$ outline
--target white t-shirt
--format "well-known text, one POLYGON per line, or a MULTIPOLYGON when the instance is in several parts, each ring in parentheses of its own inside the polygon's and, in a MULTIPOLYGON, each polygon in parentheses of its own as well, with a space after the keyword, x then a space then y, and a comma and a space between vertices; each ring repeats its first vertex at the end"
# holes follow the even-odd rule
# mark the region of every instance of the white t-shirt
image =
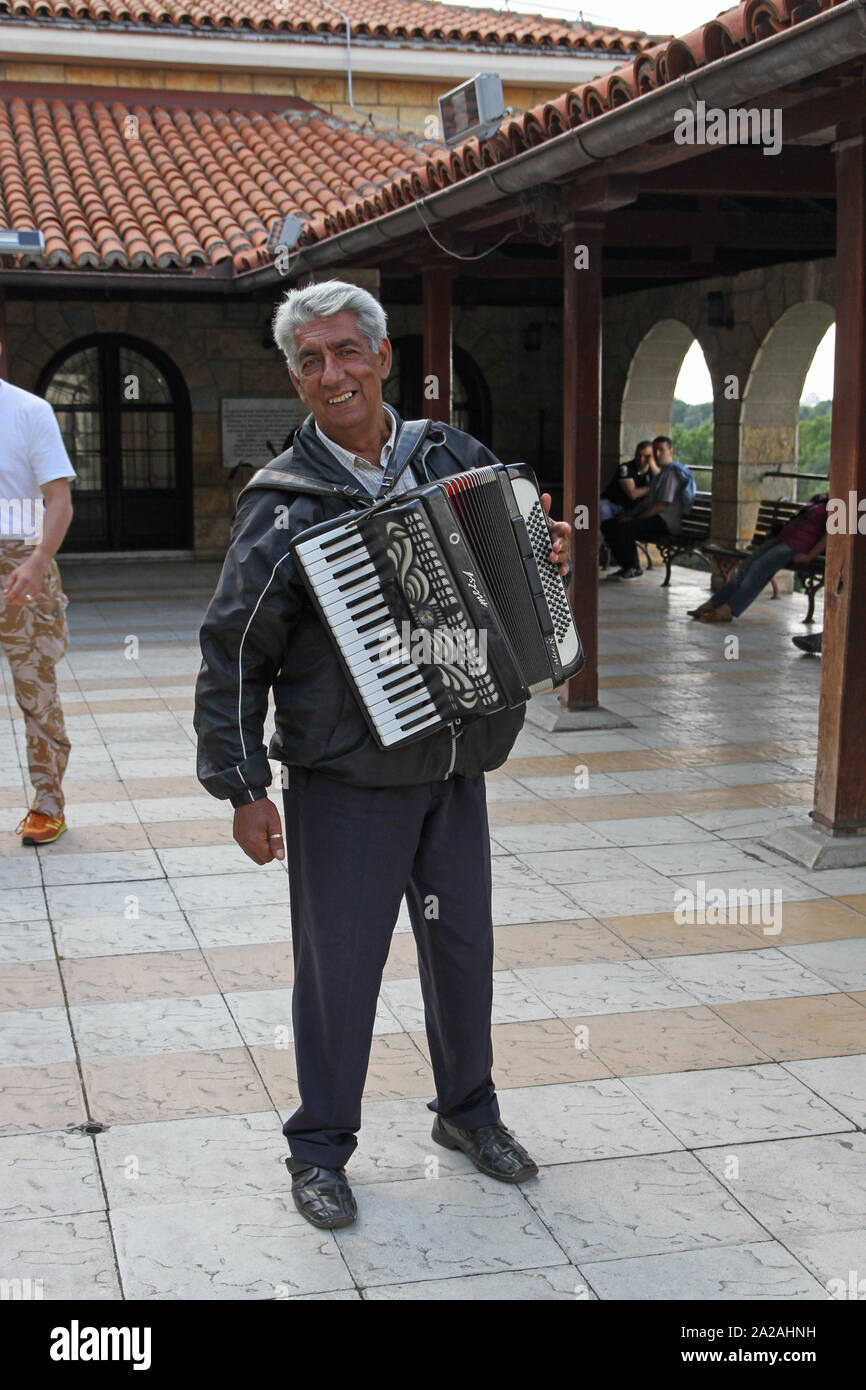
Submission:
POLYGON ((56 479, 75 477, 53 409, 47 401, 3 380, 0 384, 0 538, 32 540, 34 544, 40 539, 44 506, 40 486, 56 479))

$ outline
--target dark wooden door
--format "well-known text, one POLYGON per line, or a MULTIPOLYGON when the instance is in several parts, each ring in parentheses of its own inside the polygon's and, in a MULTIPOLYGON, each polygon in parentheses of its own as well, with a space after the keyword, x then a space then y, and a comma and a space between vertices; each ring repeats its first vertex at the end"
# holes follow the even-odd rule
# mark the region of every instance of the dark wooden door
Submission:
POLYGON ((54 408, 76 476, 72 484, 74 516, 63 547, 66 552, 183 549, 191 544, 191 467, 188 396, 180 374, 162 353, 137 340, 117 335, 99 335, 75 344, 47 367, 39 389, 54 408))

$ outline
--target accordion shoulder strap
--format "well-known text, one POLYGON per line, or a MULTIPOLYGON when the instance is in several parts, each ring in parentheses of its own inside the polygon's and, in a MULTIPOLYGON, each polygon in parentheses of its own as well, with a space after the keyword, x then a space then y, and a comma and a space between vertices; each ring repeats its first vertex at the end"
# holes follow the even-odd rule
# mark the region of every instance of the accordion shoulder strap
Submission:
POLYGON ((397 434, 394 449, 383 477, 377 500, 383 499, 391 490, 393 486, 417 454, 432 425, 429 419, 407 420, 402 422, 397 434))
MULTIPOLYGON (((330 494, 341 490, 335 485, 323 482, 318 483, 307 475, 293 472, 288 468, 269 465, 258 470, 250 479, 243 490, 243 494, 252 489, 267 488, 273 487, 298 492, 322 494, 330 494)), ((291 460, 291 449, 278 458, 291 460)), ((278 463, 279 459, 273 462, 278 463)))
MULTIPOLYGON (((294 472, 283 464, 291 463, 292 452, 290 448, 267 466, 259 469, 244 487, 243 492, 260 488, 275 487, 287 490, 326 495, 343 492, 342 488, 332 483, 315 481, 307 475, 294 472)), ((394 449, 384 474, 378 496, 379 500, 384 498, 418 452, 432 425, 430 419, 403 421, 396 437, 394 449)))

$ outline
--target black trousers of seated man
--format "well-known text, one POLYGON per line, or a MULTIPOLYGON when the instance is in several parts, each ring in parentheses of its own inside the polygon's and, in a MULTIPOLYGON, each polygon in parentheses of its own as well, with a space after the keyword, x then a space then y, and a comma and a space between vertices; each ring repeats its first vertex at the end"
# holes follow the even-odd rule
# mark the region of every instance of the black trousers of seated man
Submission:
POLYGON ((489 837, 484 780, 459 777, 410 787, 358 788, 316 771, 290 768, 284 798, 294 960, 293 1020, 300 1105, 284 1126, 294 1172, 306 1163, 340 1169, 355 1150, 380 984, 402 898, 406 896, 415 942, 436 1096, 427 1107, 468 1130, 496 1122, 500 1116, 492 1075, 491 1017, 493 980, 493 944, 489 837))
POLYGON ((637 542, 670 535, 668 528, 660 516, 657 514, 650 517, 616 517, 602 524, 602 533, 620 567, 628 569, 639 568, 639 560, 637 542))

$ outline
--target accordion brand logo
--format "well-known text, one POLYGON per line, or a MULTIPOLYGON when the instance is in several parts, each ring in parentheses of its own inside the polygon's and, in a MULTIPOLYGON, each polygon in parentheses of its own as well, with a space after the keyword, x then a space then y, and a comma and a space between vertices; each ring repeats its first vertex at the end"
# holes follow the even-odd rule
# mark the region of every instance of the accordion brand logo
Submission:
POLYGON ((486 598, 483 595, 478 586, 477 582, 473 573, 467 570, 463 570, 463 573, 466 577, 468 586, 482 605, 486 607, 488 606, 486 598))

